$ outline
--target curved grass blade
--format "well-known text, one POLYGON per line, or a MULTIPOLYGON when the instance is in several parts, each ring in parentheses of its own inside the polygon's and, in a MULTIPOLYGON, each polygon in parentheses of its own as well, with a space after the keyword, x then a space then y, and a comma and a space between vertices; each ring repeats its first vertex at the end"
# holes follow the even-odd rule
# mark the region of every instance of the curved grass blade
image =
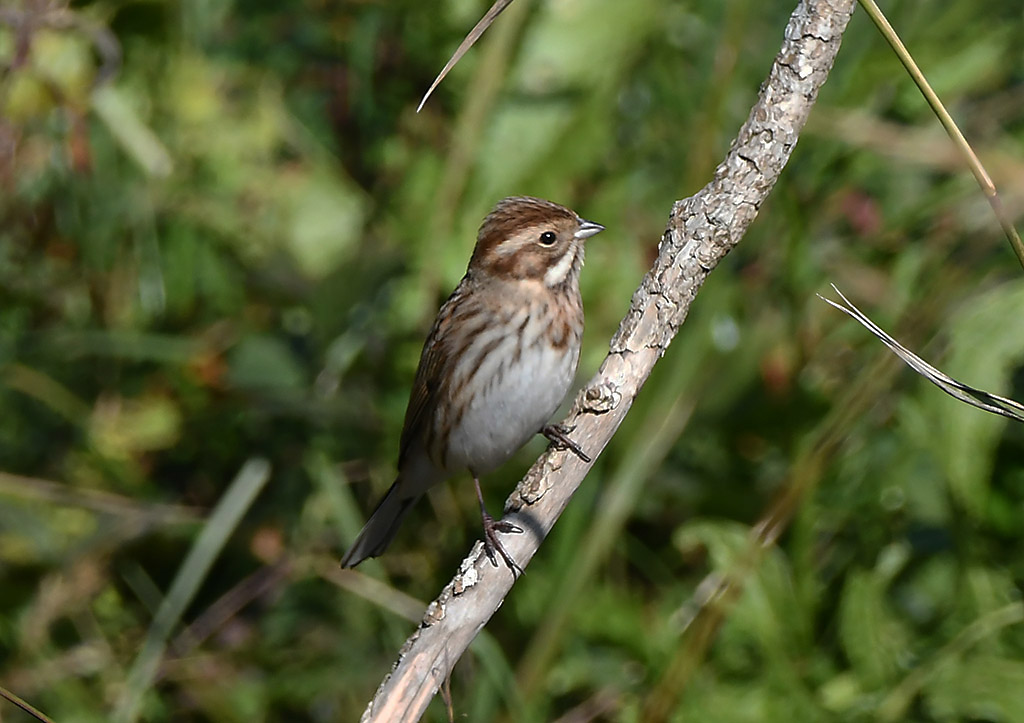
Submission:
POLYGON ((512 0, 496 0, 486 13, 465 38, 426 92, 417 108, 416 113, 420 111, 432 93, 455 65, 480 37, 507 6, 511 4, 512 0))
POLYGON ((822 300, 855 319, 870 331, 916 372, 930 381, 952 397, 983 410, 1024 423, 1024 405, 1012 400, 977 389, 956 380, 931 365, 903 346, 879 327, 845 297, 833 283, 832 287, 841 298, 845 306, 819 295, 822 300))

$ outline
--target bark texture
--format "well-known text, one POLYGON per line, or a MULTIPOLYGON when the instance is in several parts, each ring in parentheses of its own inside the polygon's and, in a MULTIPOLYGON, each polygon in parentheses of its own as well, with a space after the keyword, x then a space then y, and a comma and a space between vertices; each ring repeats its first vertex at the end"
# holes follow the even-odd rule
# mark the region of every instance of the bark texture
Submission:
MULTIPOLYGON (((740 240, 784 168, 839 49, 841 38, 855 5, 855 0, 802 0, 790 18, 783 43, 757 101, 711 181, 695 195, 675 203, 653 267, 646 274, 597 374, 581 390, 565 423, 576 428, 571 436, 594 458, 612 438, 654 366, 676 334, 706 277, 740 240)), ((392 672, 385 678, 362 717, 363 722, 417 721, 467 646, 502 603, 515 581, 506 566, 492 567, 478 541, 450 583, 428 607, 421 625, 402 647, 392 672)), ((506 503, 506 519, 525 529, 523 534, 502 536, 503 545, 524 569, 591 467, 570 452, 549 450, 537 460, 506 503)))

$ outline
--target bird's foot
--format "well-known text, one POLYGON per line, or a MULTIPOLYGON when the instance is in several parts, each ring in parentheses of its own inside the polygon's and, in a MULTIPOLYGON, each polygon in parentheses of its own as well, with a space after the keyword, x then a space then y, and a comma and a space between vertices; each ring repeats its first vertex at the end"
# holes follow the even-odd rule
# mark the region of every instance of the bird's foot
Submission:
POLYGON ((494 567, 498 566, 496 553, 500 556, 515 578, 523 574, 523 570, 504 548, 498 537, 498 533, 511 534, 523 533, 523 529, 512 523, 501 520, 494 520, 490 514, 483 512, 482 518, 484 533, 484 550, 494 567))
POLYGON ((505 563, 516 578, 523 573, 523 569, 514 560, 504 548, 498 537, 498 533, 511 534, 518 534, 523 532, 522 528, 510 522, 502 520, 495 520, 486 510, 478 478, 474 475, 474 484, 479 503, 484 534, 484 550, 494 567, 498 566, 495 552, 500 555, 505 563))
POLYGON ((555 449, 568 450, 572 452, 584 462, 588 463, 592 462, 591 457, 584 452, 581 447, 568 436, 571 433, 575 430, 575 426, 568 426, 557 424, 549 424, 542 428, 540 433, 547 438, 555 449))

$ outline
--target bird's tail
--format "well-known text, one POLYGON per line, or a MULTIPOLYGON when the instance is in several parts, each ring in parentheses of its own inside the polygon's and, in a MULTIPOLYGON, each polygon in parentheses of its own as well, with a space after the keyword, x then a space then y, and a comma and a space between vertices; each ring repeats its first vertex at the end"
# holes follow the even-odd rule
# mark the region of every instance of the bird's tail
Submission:
POLYGON ((400 495, 401 477, 391 487, 376 508, 341 561, 341 566, 346 568, 356 566, 366 558, 379 556, 385 551, 395 536, 403 520, 420 496, 404 497, 400 495))

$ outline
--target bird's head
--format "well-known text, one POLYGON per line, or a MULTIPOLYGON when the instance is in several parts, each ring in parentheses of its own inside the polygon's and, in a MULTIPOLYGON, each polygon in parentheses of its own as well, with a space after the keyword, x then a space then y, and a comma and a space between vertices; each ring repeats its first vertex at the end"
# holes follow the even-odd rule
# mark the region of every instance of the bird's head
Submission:
POLYGON ((508 280, 525 280, 540 281, 550 288, 558 288, 567 283, 576 283, 583 260, 585 240, 603 230, 603 226, 580 218, 574 211, 555 203, 537 198, 520 196, 506 198, 499 202, 481 225, 475 249, 469 265, 470 272, 508 280))

